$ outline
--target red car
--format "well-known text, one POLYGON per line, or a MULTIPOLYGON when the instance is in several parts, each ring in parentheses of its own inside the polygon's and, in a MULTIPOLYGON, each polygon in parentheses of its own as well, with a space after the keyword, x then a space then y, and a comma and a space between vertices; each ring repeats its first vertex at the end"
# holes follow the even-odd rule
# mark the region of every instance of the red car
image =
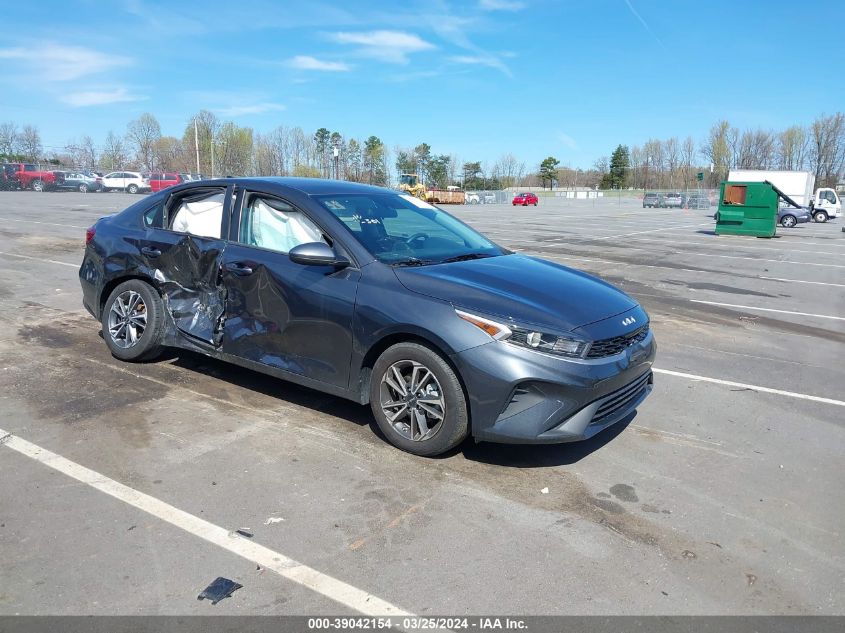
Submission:
POLYGON ((526 206, 532 204, 537 207, 538 202, 538 198, 535 193, 527 192, 525 193, 521 193, 515 196, 512 202, 513 206, 521 205, 526 206))
POLYGON ((151 189, 153 193, 160 191, 168 187, 183 183, 185 179, 182 174, 171 172, 166 172, 164 173, 151 173, 149 180, 151 189))

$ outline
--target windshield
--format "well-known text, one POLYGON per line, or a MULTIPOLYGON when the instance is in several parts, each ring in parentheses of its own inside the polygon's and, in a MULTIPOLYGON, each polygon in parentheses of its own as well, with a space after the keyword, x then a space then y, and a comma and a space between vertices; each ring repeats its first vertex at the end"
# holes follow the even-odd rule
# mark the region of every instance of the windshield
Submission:
POLYGON ((439 263, 449 260, 501 255, 505 252, 481 235, 440 209, 409 195, 386 193, 382 194, 352 194, 315 197, 321 205, 341 220, 356 239, 379 261, 389 264, 416 264, 439 263))

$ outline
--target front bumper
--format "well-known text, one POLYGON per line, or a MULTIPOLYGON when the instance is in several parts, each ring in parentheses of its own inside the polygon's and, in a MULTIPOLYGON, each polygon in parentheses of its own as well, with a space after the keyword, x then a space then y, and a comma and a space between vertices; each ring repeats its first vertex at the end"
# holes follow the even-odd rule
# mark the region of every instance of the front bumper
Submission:
POLYGON ((644 340, 613 356, 592 360, 569 360, 542 354, 502 342, 493 342, 456 354, 452 357, 464 380, 470 405, 473 435, 477 441, 532 444, 573 442, 587 439, 629 416, 652 390, 653 378, 651 368, 657 351, 653 335, 650 331, 644 340))

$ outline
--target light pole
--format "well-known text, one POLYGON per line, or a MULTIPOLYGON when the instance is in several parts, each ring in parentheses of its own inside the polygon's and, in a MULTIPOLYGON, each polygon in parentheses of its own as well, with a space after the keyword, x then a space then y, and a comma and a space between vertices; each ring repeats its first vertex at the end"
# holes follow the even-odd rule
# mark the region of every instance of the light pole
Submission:
POLYGON ((338 165, 339 157, 339 149, 336 143, 333 147, 334 172, 335 181, 339 179, 338 165))

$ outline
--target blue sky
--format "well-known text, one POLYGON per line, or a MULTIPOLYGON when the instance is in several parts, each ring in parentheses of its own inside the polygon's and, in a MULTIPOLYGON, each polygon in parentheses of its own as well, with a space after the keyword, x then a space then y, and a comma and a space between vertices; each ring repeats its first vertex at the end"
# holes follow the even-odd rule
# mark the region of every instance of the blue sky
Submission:
POLYGON ((698 142, 717 119, 726 118, 738 128, 783 128, 844 107, 842 2, 769 0, 744 1, 562 0, 285 1, 255 0, 189 2, 138 0, 37 0, 37 13, 27 1, 4 5, 0 44, 0 121, 37 124, 46 146, 59 147, 87 133, 99 144, 110 129, 122 134, 128 121, 148 110, 158 118, 165 134, 181 135, 189 116, 202 108, 262 132, 281 124, 311 131, 323 126, 351 137, 379 136, 390 148, 428 142, 436 153, 453 153, 463 160, 493 160, 510 151, 531 167, 550 154, 566 165, 586 167, 620 143, 639 144, 651 137, 693 136, 698 142))

